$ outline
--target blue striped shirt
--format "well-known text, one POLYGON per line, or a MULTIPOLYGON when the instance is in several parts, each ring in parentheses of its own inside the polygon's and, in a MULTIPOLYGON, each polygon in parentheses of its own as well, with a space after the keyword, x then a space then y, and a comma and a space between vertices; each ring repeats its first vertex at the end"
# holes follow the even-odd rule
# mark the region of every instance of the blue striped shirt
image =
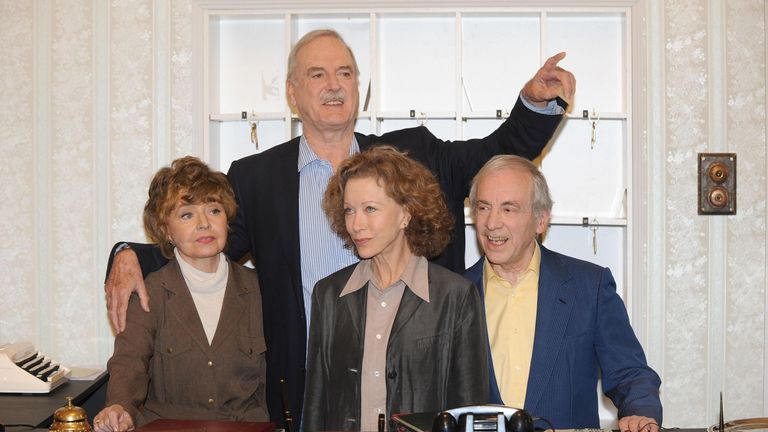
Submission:
MULTIPOLYGON (((301 275, 304 305, 306 313, 307 336, 311 319, 311 298, 313 289, 317 281, 341 269, 358 261, 358 259, 353 250, 345 248, 341 239, 332 231, 329 223, 322 209, 322 199, 333 171, 330 162, 319 158, 310 147, 305 137, 301 135, 298 161, 299 183, 299 222, 301 275)), ((359 145, 353 135, 349 156, 359 152, 359 145)))

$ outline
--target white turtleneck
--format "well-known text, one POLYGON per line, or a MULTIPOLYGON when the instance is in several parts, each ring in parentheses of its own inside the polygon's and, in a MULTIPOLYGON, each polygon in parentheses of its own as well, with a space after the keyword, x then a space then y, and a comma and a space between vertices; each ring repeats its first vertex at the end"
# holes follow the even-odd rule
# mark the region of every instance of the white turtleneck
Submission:
POLYGON ((190 292, 202 324, 209 344, 212 342, 218 323, 223 303, 229 268, 228 263, 223 253, 219 253, 219 261, 216 272, 211 273, 205 272, 197 269, 183 259, 175 247, 174 253, 185 281, 190 292))

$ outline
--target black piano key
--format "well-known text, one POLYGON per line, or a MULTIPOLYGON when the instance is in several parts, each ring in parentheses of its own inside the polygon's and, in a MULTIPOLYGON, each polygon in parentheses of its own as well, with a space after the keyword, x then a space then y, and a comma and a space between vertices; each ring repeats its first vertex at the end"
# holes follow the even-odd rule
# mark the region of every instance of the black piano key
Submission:
POLYGON ((40 381, 44 381, 46 380, 42 378, 43 375, 48 372, 51 368, 49 367, 47 368, 42 370, 33 376, 35 376, 35 378, 42 380, 40 381))
POLYGON ((28 371, 35 366, 36 366, 42 362, 43 362, 44 358, 43 356, 39 356, 34 360, 20 367, 25 370, 28 371))
POLYGON ((38 378, 44 381, 47 381, 49 377, 60 369, 60 365, 54 365, 53 367, 41 374, 38 378))
POLYGON ((47 360, 32 368, 28 369, 28 372, 34 375, 36 375, 40 372, 49 367, 51 363, 51 360, 47 360))
POLYGON ((15 363, 16 366, 21 367, 26 363, 37 357, 38 353, 32 353, 26 357, 16 362, 15 363))

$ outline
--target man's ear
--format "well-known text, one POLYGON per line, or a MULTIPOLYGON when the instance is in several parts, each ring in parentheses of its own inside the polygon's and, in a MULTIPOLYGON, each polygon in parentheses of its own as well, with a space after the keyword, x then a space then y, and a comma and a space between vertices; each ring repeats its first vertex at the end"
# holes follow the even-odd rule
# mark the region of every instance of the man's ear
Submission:
POLYGON ((536 232, 539 235, 544 233, 547 229, 549 224, 550 216, 550 211, 545 209, 538 217, 536 232))
POLYGON ((286 80, 286 95, 287 101, 291 110, 295 112, 296 103, 295 94, 295 88, 294 84, 290 78, 286 80))

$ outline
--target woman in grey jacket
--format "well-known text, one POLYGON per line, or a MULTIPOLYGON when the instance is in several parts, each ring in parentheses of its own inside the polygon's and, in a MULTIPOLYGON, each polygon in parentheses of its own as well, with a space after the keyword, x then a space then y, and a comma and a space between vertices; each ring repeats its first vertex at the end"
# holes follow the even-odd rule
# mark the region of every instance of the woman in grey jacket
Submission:
POLYGON ((379 414, 389 419, 393 413, 435 411, 457 406, 482 403, 488 399, 487 358, 482 307, 477 290, 461 276, 428 261, 426 257, 438 255, 449 241, 453 222, 444 202, 440 187, 427 169, 391 147, 379 147, 351 156, 339 166, 326 191, 323 207, 333 229, 361 259, 359 263, 341 270, 318 282, 313 292, 303 424, 305 431, 338 430, 376 430, 379 414))

